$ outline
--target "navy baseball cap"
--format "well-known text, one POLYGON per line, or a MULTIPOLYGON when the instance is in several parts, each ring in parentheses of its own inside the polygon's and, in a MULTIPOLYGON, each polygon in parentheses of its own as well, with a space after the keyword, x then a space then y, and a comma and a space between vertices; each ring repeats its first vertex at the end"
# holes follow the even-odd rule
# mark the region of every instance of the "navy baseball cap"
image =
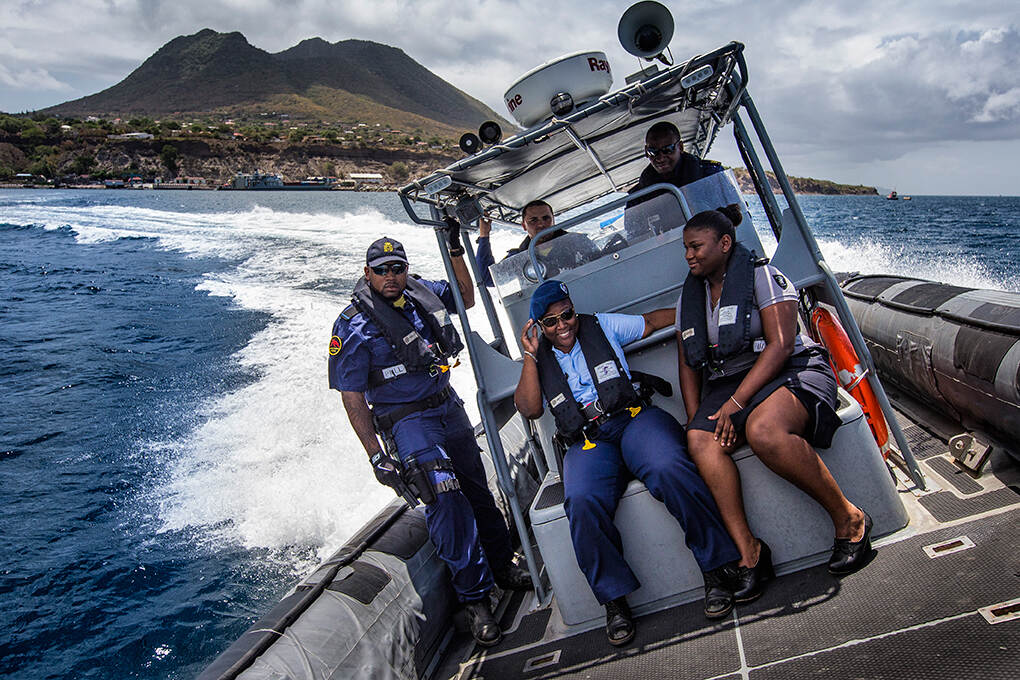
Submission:
POLYGON ((407 264, 408 262, 403 245, 394 239, 388 237, 384 237, 377 240, 370 245, 367 252, 366 259, 367 265, 371 267, 390 262, 402 262, 407 264))
POLYGON ((530 312, 531 318, 537 321, 544 316, 550 304, 569 298, 569 292, 566 285, 562 282, 557 280, 546 280, 536 288, 532 295, 530 303, 530 312))

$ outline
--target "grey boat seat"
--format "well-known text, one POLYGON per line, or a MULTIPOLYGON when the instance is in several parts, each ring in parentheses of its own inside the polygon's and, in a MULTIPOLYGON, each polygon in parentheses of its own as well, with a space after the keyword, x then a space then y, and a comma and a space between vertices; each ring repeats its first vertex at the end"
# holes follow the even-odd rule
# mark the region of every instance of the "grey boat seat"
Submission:
MULTIPOLYGON (((627 598, 632 607, 648 611, 704 596, 701 571, 684 543, 684 532, 662 503, 653 498, 641 482, 632 479, 623 494, 614 519, 622 537, 625 556, 642 586, 627 598)), ((820 506, 799 490, 767 469, 746 445, 733 454, 742 480, 744 504, 752 531, 771 545, 776 569, 783 574, 827 561, 833 538, 831 522, 820 506)), ((874 520, 876 537, 904 528, 908 519, 859 405, 841 390, 838 413, 844 423, 837 431, 831 447, 818 452, 850 500, 869 511, 874 520)), ((598 604, 576 562, 563 505, 563 485, 558 474, 551 471, 543 481, 530 508, 530 518, 563 622, 569 625, 581 624, 604 617, 604 609, 598 604)))

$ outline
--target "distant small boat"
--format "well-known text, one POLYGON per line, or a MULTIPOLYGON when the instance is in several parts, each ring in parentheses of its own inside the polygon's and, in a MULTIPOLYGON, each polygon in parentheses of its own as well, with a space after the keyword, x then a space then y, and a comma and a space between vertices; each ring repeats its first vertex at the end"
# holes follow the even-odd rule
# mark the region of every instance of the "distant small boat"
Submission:
POLYGON ((907 201, 911 200, 911 196, 904 196, 903 195, 902 200, 907 201))
POLYGON ((889 200, 898 200, 898 196, 897 192, 894 190, 887 195, 886 199, 889 200))

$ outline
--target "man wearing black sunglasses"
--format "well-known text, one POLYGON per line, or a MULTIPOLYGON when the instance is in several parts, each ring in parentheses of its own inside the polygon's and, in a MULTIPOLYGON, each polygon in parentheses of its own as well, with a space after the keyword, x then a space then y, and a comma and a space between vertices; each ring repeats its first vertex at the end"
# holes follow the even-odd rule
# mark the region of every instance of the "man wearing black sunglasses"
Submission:
POLYGON ((657 183, 667 183, 679 187, 683 186, 723 170, 722 165, 716 161, 704 160, 684 151, 682 139, 678 129, 672 122, 660 121, 651 126, 646 134, 644 152, 650 163, 641 174, 636 186, 630 190, 630 193, 657 183))
POLYGON ((738 551, 723 525, 714 499, 687 453, 683 431, 678 422, 664 410, 650 404, 642 386, 633 386, 639 375, 630 370, 622 347, 674 322, 675 310, 661 309, 642 314, 576 314, 565 283, 549 279, 536 287, 531 299, 531 317, 519 336, 524 353, 523 368, 515 394, 515 405, 525 418, 536 419, 549 407, 556 424, 557 434, 567 447, 562 464, 564 505, 577 562, 599 603, 606 607, 606 630, 609 643, 617 647, 633 639, 636 627, 625 597, 641 586, 624 557, 621 537, 612 520, 629 476, 638 478, 683 526, 686 542, 705 576, 705 615, 712 620, 722 618, 732 610, 734 600, 724 568, 740 559, 738 551))
MULTIPOLYGON (((646 134, 644 152, 650 163, 642 172, 637 183, 628 193, 633 193, 654 184, 665 183, 681 187, 719 172, 725 169, 718 162, 700 158, 684 151, 682 138, 676 126, 669 121, 659 121, 651 126, 646 134)), ((628 202, 625 217, 625 225, 628 236, 631 240, 638 236, 647 236, 653 230, 660 231, 675 228, 677 219, 682 224, 683 219, 676 201, 670 197, 658 198, 663 195, 657 192, 628 202), (635 208, 646 201, 650 203, 640 209, 635 208)))
MULTIPOLYGON (((491 646, 499 641, 502 633, 488 606, 488 594, 494 583, 508 589, 527 589, 532 586, 527 572, 513 564, 514 554, 505 522, 489 490, 472 426, 459 397, 450 385, 449 371, 463 345, 449 315, 457 311, 450 283, 409 277, 405 249, 397 240, 383 237, 369 246, 363 276, 355 285, 353 302, 337 318, 329 348, 329 387, 339 390, 351 424, 368 454, 378 481, 392 488, 413 506, 422 500, 428 532, 440 556, 450 568, 454 590, 466 610, 472 634, 480 645, 491 646)), ((473 290, 459 241, 450 238, 454 274, 467 308, 474 306, 473 290)))

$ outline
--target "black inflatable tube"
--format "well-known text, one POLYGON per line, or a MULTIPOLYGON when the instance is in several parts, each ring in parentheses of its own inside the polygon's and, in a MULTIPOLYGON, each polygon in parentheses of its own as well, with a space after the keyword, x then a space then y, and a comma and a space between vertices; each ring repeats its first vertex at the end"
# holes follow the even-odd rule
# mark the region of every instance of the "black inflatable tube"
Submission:
POLYGON ((327 561, 320 568, 329 566, 329 570, 315 585, 302 592, 296 593, 285 599, 265 617, 276 619, 271 625, 258 624, 264 630, 259 639, 225 669, 219 670, 221 663, 230 663, 230 648, 199 676, 197 680, 234 680, 245 670, 250 667, 316 599, 332 582, 339 570, 355 560, 387 531, 409 508, 403 502, 386 507, 341 548, 334 560, 327 561), (296 596, 297 600, 278 613, 277 609, 296 596))

